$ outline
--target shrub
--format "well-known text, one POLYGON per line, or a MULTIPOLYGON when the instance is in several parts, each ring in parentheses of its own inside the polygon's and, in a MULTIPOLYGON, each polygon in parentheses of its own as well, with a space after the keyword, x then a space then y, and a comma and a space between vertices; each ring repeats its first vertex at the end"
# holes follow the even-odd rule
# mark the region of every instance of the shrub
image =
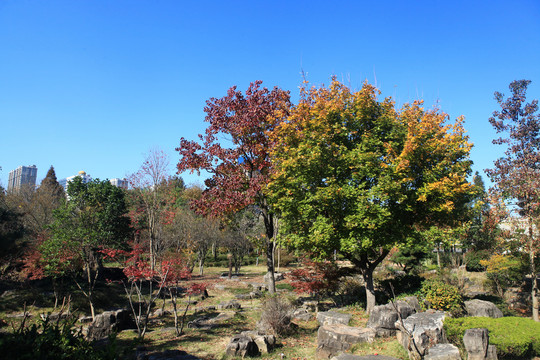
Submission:
POLYGON ((66 322, 62 324, 51 324, 47 319, 29 327, 25 327, 9 334, 4 334, 0 336, 0 349, 2 349, 2 357, 8 359, 32 360, 37 359, 42 359, 89 360, 112 359, 116 358, 114 351, 114 341, 102 350, 95 349, 90 342, 87 341, 81 333, 72 331, 73 322, 66 322))
POLYGON ((270 332, 277 336, 278 335, 286 336, 292 333, 294 324, 291 323, 291 316, 292 306, 289 301, 279 296, 273 295, 274 296, 269 296, 263 301, 261 318, 258 325, 261 330, 270 332))
POLYGON ((467 329, 476 328, 487 328, 489 331, 490 344, 496 346, 499 359, 516 359, 531 358, 535 356, 540 356, 540 324, 530 319, 518 317, 505 317, 496 319, 485 317, 466 317, 462 318, 446 318, 444 322, 444 327, 449 341, 464 349, 463 336, 467 329))
POLYGON ((488 259, 491 253, 487 250, 481 250, 479 251, 470 251, 464 254, 464 261, 466 265, 466 270, 470 272, 481 272, 486 270, 485 266, 481 264, 481 261, 488 259))
POLYGON ((523 279, 523 273, 527 271, 523 267, 523 261, 517 257, 506 255, 500 255, 496 254, 491 256, 488 260, 481 260, 480 263, 487 268, 486 269, 488 280, 492 288, 499 296, 504 297, 504 289, 517 285, 523 279))
POLYGON ((323 295, 333 293, 337 290, 340 282, 339 268, 335 262, 329 261, 315 261, 305 257, 302 261, 302 267, 290 271, 291 283, 297 293, 307 293, 317 295, 323 295))
POLYGON ((427 280, 424 281, 420 290, 420 296, 424 301, 429 303, 430 308, 437 310, 449 311, 453 315, 459 314, 462 310, 463 303, 462 298, 457 287, 439 280, 427 280))

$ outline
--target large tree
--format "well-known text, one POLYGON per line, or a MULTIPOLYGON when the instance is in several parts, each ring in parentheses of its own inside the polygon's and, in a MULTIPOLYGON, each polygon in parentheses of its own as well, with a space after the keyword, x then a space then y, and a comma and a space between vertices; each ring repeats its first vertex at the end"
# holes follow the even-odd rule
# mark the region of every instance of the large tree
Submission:
POLYGON ((265 223, 267 266, 270 293, 275 291, 274 277, 273 256, 276 219, 263 191, 268 181, 272 165, 269 154, 271 143, 267 134, 287 117, 289 106, 289 93, 276 87, 272 91, 261 87, 261 80, 250 84, 245 94, 233 87, 228 90, 227 95, 221 98, 211 98, 204 109, 207 115, 205 119, 209 124, 204 135, 199 135, 200 143, 182 138, 177 149, 181 157, 177 166, 179 173, 186 171, 206 171, 212 176, 205 181, 206 188, 200 199, 192 202, 193 208, 199 213, 224 219, 234 213, 251 205, 255 205, 265 223))
POLYGON ((289 246, 314 253, 327 260, 336 249, 353 263, 365 279, 368 311, 376 304, 372 273, 396 244, 420 238, 416 234, 432 225, 442 225, 456 219, 467 200, 471 187, 466 178, 470 171, 469 151, 471 147, 464 133, 461 118, 453 124, 446 124, 447 115, 437 110, 424 110, 420 102, 405 106, 399 113, 390 99, 377 101, 378 90, 366 83, 359 92, 352 92, 345 86, 334 80, 330 87, 302 89, 300 102, 291 112, 288 121, 281 123, 273 133, 271 139, 276 142, 273 153, 275 172, 268 188, 271 198, 281 217, 280 228, 289 246))
POLYGON ((81 177, 77 177, 69 182, 67 192, 68 200, 54 212, 54 220, 50 227, 50 237, 46 238, 40 246, 42 260, 48 273, 53 274, 60 274, 70 271, 78 280, 77 273, 82 268, 87 285, 85 289, 77 280, 77 285, 88 299, 92 316, 94 317, 93 291, 99 276, 100 264, 100 250, 104 248, 118 248, 124 246, 131 235, 130 221, 127 215, 124 190, 114 186, 107 180, 101 181, 97 179, 85 184, 81 177))
POLYGON ((503 93, 495 92, 495 98, 501 107, 501 111, 495 111, 489 120, 497 132, 504 135, 492 141, 494 144, 506 146, 504 156, 495 161, 493 168, 486 171, 495 185, 495 189, 502 197, 519 208, 520 219, 516 235, 521 232, 524 238, 523 244, 529 253, 530 271, 532 282, 532 308, 534 321, 539 321, 539 310, 538 287, 536 276, 535 260, 540 243, 537 229, 540 224, 540 117, 538 110, 538 100, 526 103, 526 93, 530 80, 518 80, 509 84, 511 95, 505 99, 503 93))

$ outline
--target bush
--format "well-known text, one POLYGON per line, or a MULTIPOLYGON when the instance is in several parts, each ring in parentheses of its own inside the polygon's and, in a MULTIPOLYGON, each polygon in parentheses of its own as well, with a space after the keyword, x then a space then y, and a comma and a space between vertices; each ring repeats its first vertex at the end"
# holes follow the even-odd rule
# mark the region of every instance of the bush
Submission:
POLYGON ((8 359, 30 360, 41 359, 46 360, 51 359, 80 360, 91 360, 112 359, 116 358, 114 351, 114 341, 103 350, 95 349, 90 342, 88 342, 80 332, 75 332, 71 330, 73 322, 66 322, 62 325, 56 324, 51 324, 47 319, 29 327, 25 327, 10 334, 4 334, 0 335, 0 348, 2 352, 2 357, 8 359))
POLYGON ((449 341, 464 350, 463 339, 463 335, 467 329, 476 328, 487 328, 489 331, 490 344, 497 346, 498 359, 518 359, 531 358, 535 356, 540 356, 540 324, 530 319, 518 317, 505 317, 496 319, 485 317, 465 317, 463 318, 446 318, 444 322, 444 327, 449 341))
POLYGON ((491 253, 487 250, 482 250, 480 251, 470 251, 464 254, 464 261, 466 265, 466 270, 470 272, 481 272, 486 270, 485 266, 481 264, 481 261, 488 259, 491 253))
POLYGON ((286 336, 292 333, 294 324, 291 321, 291 316, 292 306, 289 301, 281 297, 273 295, 274 296, 269 296, 263 301, 261 318, 258 325, 261 330, 270 332, 277 336, 278 335, 286 336))
POLYGON ((522 259, 513 256, 496 254, 491 256, 488 260, 481 260, 480 263, 485 266, 489 283, 492 288, 499 296, 503 297, 506 288, 515 286, 519 284, 523 278, 523 275, 527 270, 522 259))
POLYGON ((439 280, 428 280, 424 281, 420 290, 420 296, 424 301, 429 303, 430 308, 437 310, 449 311, 451 314, 455 315, 461 313, 463 308, 463 301, 461 296, 457 287, 439 280))

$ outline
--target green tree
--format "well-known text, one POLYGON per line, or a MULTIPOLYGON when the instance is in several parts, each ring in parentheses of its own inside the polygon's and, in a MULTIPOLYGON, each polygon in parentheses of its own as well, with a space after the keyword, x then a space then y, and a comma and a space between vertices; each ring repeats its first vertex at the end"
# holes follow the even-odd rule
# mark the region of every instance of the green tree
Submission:
POLYGON ((417 238, 418 232, 434 224, 441 225, 458 219, 472 187, 465 179, 470 172, 469 152, 471 147, 464 133, 461 117, 453 124, 446 125, 447 115, 437 110, 424 110, 419 101, 405 106, 399 113, 390 99, 377 101, 378 90, 366 83, 359 92, 352 92, 345 86, 334 80, 329 88, 303 89, 300 102, 292 111, 287 121, 279 125, 272 135, 276 145, 272 153, 276 168, 267 192, 281 215, 281 233, 289 246, 318 254, 319 258, 328 259, 336 249, 353 263, 365 279, 368 311, 375 305, 375 291, 373 283, 373 271, 385 258, 393 246, 417 238))
POLYGON ((93 292, 99 275, 101 264, 99 250, 103 248, 121 248, 131 236, 130 219, 126 216, 127 212, 124 190, 111 185, 108 180, 101 181, 97 179, 84 184, 81 177, 77 177, 68 184, 67 194, 69 199, 54 212, 54 220, 50 227, 50 237, 44 240, 40 247, 41 256, 48 274, 55 275, 70 273, 75 275, 78 271, 83 270, 86 283, 86 289, 81 285, 75 276, 76 283, 88 300, 91 312, 94 318, 93 292))

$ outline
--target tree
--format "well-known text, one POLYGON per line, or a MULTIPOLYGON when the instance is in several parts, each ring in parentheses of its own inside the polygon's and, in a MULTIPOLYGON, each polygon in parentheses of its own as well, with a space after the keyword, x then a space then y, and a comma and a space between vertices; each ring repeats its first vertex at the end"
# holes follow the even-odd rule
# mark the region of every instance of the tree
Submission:
POLYGON ((523 244, 529 255, 530 274, 532 281, 532 309, 534 321, 540 321, 539 314, 538 283, 536 279, 535 260, 540 243, 537 230, 540 220, 540 117, 538 111, 538 99, 526 104, 526 93, 530 80, 517 80, 510 83, 509 88, 512 94, 505 99, 503 93, 495 92, 495 99, 501 107, 501 111, 495 111, 489 121, 501 137, 493 140, 494 144, 506 146, 505 155, 494 162, 494 168, 487 170, 488 175, 494 183, 494 190, 499 193, 504 200, 509 201, 519 209, 520 219, 516 219, 516 236, 522 236, 523 244))
POLYGON ((472 145, 467 142, 460 117, 454 124, 445 125, 448 115, 437 110, 424 110, 419 101, 405 107, 398 113, 391 100, 377 101, 378 91, 366 82, 360 91, 352 92, 334 79, 330 87, 302 89, 300 103, 293 108, 287 121, 280 124, 270 136, 276 143, 272 153, 276 168, 267 190, 273 204, 281 213, 280 227, 286 244, 293 248, 317 253, 319 259, 329 259, 336 249, 355 265, 365 280, 368 312, 375 304, 375 291, 373 283, 373 271, 395 245, 417 238, 416 233, 434 224, 441 225, 457 219, 472 187, 465 179, 470 171, 469 151, 472 145))
POLYGON ((285 119, 289 108, 289 93, 276 87, 271 91, 266 88, 261 88, 261 80, 250 84, 245 94, 233 87, 228 90, 227 95, 219 99, 211 98, 204 109, 207 115, 205 119, 209 124, 204 135, 199 135, 201 143, 181 138, 178 149, 181 157, 177 165, 178 173, 185 171, 206 171, 212 175, 205 182, 206 187, 200 199, 192 202, 193 209, 206 216, 212 216, 225 220, 230 215, 251 205, 256 206, 265 224, 267 267, 269 282, 268 286, 270 293, 275 291, 273 259, 274 239, 277 219, 275 217, 263 191, 268 181, 272 166, 269 152, 272 145, 268 136, 269 132, 285 119))
MULTIPOLYGON (((176 202, 176 190, 175 186, 168 186, 171 179, 168 171, 169 161, 167 156, 162 150, 151 150, 138 171, 129 177, 129 182, 132 188, 131 194, 132 194, 133 209, 131 213, 133 221, 138 230, 146 230, 148 234, 150 265, 152 272, 156 264, 157 258, 164 249, 163 228, 165 224, 170 224, 174 216, 173 208, 176 202)), ((182 187, 184 186, 182 179, 176 179, 172 184, 176 184, 182 187)))
POLYGON ((50 227, 50 237, 44 240, 40 247, 42 260, 48 273, 53 275, 68 273, 73 275, 79 288, 88 299, 92 316, 94 318, 93 291, 99 276, 101 262, 100 255, 100 249, 104 247, 111 248, 118 248, 124 246, 131 235, 130 221, 128 217, 124 190, 114 186, 107 180, 102 181, 96 179, 88 183, 83 183, 82 178, 78 177, 69 182, 67 192, 68 200, 54 212, 54 220, 50 227), (78 281, 76 275, 82 268, 87 284, 86 290, 78 281))

